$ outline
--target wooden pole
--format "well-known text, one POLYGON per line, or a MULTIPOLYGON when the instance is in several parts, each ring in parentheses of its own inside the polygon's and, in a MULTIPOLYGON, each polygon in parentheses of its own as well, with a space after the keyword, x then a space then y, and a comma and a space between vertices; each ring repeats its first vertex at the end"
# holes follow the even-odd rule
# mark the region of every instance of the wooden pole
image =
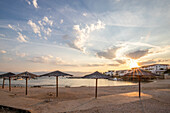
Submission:
POLYGON ((96 84, 95 95, 96 100, 97 98, 97 85, 98 79, 96 77, 96 84))
POLYGON ((4 77, 3 80, 2 89, 4 89, 5 79, 4 77))
POLYGON ((56 97, 58 97, 58 76, 56 76, 56 97))
POLYGON ((11 91, 11 77, 9 77, 9 91, 11 91))
POLYGON ((28 78, 26 76, 26 93, 25 93, 27 96, 27 88, 28 78))
POLYGON ((141 96, 141 87, 140 80, 141 82, 140 77, 139 75, 139 77, 139 99, 141 96))

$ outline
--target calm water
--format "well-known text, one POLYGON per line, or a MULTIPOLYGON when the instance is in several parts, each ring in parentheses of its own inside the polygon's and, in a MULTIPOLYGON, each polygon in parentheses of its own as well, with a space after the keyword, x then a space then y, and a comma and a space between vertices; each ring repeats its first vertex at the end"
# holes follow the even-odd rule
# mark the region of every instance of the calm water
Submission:
MULTIPOLYGON (((63 87, 68 86, 73 87, 88 86, 86 87, 91 86, 95 86, 95 81, 97 80, 93 79, 69 79, 61 77, 59 77, 59 87, 63 87)), ((39 85, 50 86, 54 87, 56 83, 56 78, 54 77, 41 77, 37 79, 32 79, 28 81, 28 85, 30 86, 39 85)), ((123 81, 113 81, 105 79, 98 79, 98 86, 115 86, 132 85, 136 85, 136 83, 134 83, 123 81)), ((16 86, 25 86, 25 81, 24 79, 22 80, 11 80, 11 84, 16 86)), ((6 80, 5 83, 5 85, 8 85, 8 80, 6 80)), ((0 84, 2 84, 3 79, 0 79, 0 84)))

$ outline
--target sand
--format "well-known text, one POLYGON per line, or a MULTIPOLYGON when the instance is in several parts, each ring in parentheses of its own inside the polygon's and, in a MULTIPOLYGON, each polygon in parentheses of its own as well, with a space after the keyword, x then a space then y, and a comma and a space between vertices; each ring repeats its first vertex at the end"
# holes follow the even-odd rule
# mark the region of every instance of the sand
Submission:
POLYGON ((63 87, 59 88, 59 96, 57 99, 55 96, 55 88, 50 87, 32 88, 28 88, 28 96, 25 95, 25 88, 16 87, 11 89, 13 90, 10 93, 7 86, 5 89, 0 88, 0 105, 8 106, 23 109, 28 110, 34 113, 48 113, 46 112, 53 113, 61 112, 74 113, 129 113, 127 112, 134 113, 170 113, 170 79, 165 80, 157 80, 156 82, 146 83, 142 83, 142 92, 141 99, 138 98, 138 85, 128 86, 118 86, 98 87, 98 97, 96 100, 94 97, 94 91, 95 93, 94 87, 73 87, 69 88, 69 87, 65 88, 63 87))

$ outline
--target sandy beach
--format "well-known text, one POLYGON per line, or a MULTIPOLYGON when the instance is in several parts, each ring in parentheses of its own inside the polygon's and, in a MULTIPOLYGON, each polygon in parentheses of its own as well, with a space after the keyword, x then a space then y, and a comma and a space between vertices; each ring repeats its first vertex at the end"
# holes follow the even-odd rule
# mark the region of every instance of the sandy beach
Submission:
MULTIPOLYGON (((94 87, 63 87, 59 88, 59 96, 57 99, 55 96, 55 88, 51 87, 31 88, 30 86, 28 89, 28 96, 25 95, 25 88, 18 87, 12 88, 11 92, 8 91, 8 87, 5 87, 5 89, 0 88, 0 105, 8 106, 23 109, 28 110, 33 113, 47 113, 45 112, 54 113, 58 112, 77 113, 114 113, 112 112, 119 113, 129 112, 132 113, 170 113, 170 79, 165 80, 158 80, 154 82, 146 83, 142 83, 142 96, 140 100, 138 97, 138 85, 128 86, 118 86, 98 87, 98 97, 96 100, 94 97, 94 87)), ((2 109, 1 112, 5 112, 2 109)))

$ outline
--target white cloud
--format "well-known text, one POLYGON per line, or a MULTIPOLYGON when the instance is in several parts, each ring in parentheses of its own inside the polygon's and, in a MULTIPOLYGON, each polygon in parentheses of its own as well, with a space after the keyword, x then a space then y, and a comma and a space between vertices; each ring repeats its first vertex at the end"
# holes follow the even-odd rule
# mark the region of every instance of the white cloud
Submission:
POLYGON ((61 25, 64 21, 62 18, 60 21, 60 23, 61 25))
POLYGON ((51 27, 53 25, 53 21, 48 19, 49 18, 45 16, 43 19, 43 21, 47 22, 43 24, 47 25, 45 24, 48 23, 51 27))
MULTIPOLYGON (((47 30, 43 29, 43 31, 47 36, 51 36, 50 35, 52 31, 50 28, 45 29, 47 30)), ((44 39, 47 39, 47 37, 44 37, 44 39)))
POLYGON ((25 40, 29 38, 24 35, 22 35, 19 31, 18 34, 19 35, 17 39, 18 41, 23 42, 27 42, 27 40, 25 40))
POLYGON ((13 30, 16 31, 21 31, 23 30, 19 28, 19 24, 18 26, 14 26, 13 24, 13 26, 9 24, 8 23, 8 27, 13 30))
POLYGON ((20 53, 16 52, 16 55, 21 57, 25 57, 26 55, 26 53, 20 53))
POLYGON ((32 20, 29 20, 28 23, 32 28, 35 34, 38 34, 41 38, 40 27, 39 26, 32 22, 32 20))
POLYGON ((128 57, 133 59, 137 59, 146 55, 149 54, 148 50, 136 50, 138 51, 131 52, 126 55, 128 57))
POLYGON ((33 0, 32 2, 35 8, 38 8, 37 0, 33 0))
POLYGON ((12 28, 12 25, 8 24, 8 27, 12 29, 13 30, 15 30, 13 26, 12 28))
POLYGON ((116 57, 116 53, 119 48, 117 47, 114 47, 110 48, 104 51, 98 52, 97 51, 96 55, 101 58, 112 59, 116 57))
POLYGON ((38 21, 39 25, 42 26, 43 26, 41 21, 38 21))
POLYGON ((33 20, 29 20, 28 23, 32 28, 35 34, 39 34, 38 35, 41 39, 42 37, 46 40, 47 40, 47 36, 51 36, 50 35, 52 31, 53 30, 49 27, 53 25, 53 21, 48 19, 48 17, 44 16, 45 17, 41 20, 40 20, 36 23, 40 24, 38 25, 35 23, 31 21, 33 20), (42 36, 43 35, 45 36, 42 36))
POLYGON ((52 56, 53 55, 44 55, 46 56, 35 57, 30 60, 31 61, 37 63, 45 63, 54 64, 54 65, 63 63, 63 60, 61 58, 52 56))
POLYGON ((48 27, 46 35, 47 34, 48 35, 53 31, 49 28, 48 27))
MULTIPOLYGON (((105 24, 103 23, 99 20, 98 20, 96 24, 85 25, 87 26, 84 28, 80 28, 80 25, 75 25, 73 26, 73 30, 75 30, 75 35, 76 35, 75 39, 72 44, 74 45, 71 45, 71 47, 73 47, 80 50, 85 52, 85 46, 84 48, 85 43, 89 37, 90 33, 96 30, 103 29, 105 28, 105 24)), ((70 43, 69 45, 70 47, 70 43)))
POLYGON ((1 37, 5 37, 7 35, 3 34, 0 34, 1 37))
POLYGON ((120 0, 115 0, 118 2, 120 2, 120 0))
POLYGON ((87 13, 83 13, 83 16, 87 16, 87 13))
POLYGON ((31 5, 31 2, 28 0, 25 1, 30 5, 31 5))
POLYGON ((5 50, 1 50, 0 52, 4 54, 7 53, 5 50))

